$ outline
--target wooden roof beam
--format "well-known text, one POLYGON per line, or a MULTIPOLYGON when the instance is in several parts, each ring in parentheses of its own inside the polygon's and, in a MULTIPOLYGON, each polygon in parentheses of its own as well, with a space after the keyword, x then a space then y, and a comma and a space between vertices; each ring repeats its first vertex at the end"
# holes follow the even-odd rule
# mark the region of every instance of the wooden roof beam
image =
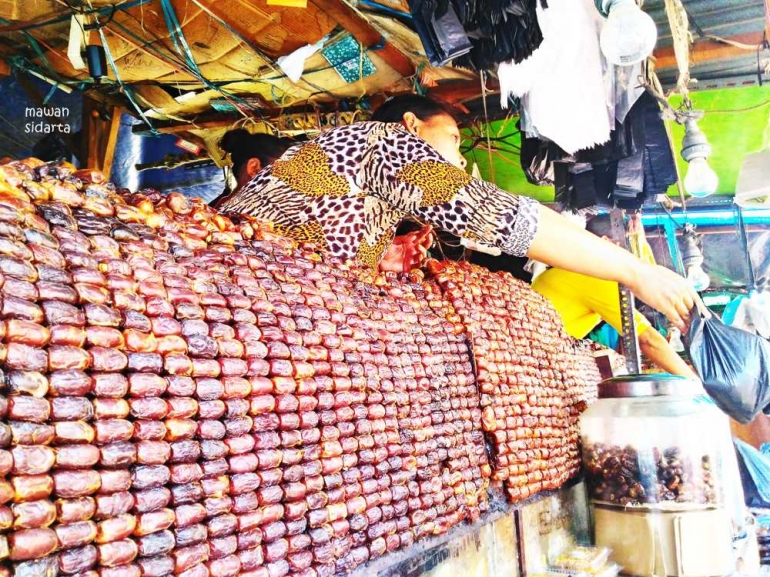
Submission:
MULTIPOLYGON (((174 121, 154 121, 154 126, 160 132, 178 135, 182 135, 189 130, 202 130, 220 128, 229 126, 240 117, 237 113, 208 112, 186 122, 174 121)), ((429 89, 428 95, 456 107, 466 101, 481 97, 481 88, 479 83, 475 81, 453 81, 442 83, 429 89)), ((303 106, 297 106, 292 108, 269 108, 260 110, 263 118, 269 119, 284 115, 307 112, 307 108, 303 106)), ((497 79, 491 78, 487 80, 488 97, 494 98, 499 89, 497 79)), ((149 129, 142 125, 134 127, 133 132, 137 134, 149 134, 149 129)), ((372 95, 372 103, 375 107, 381 103, 377 95, 372 95)), ((260 120, 260 116, 255 111, 252 115, 255 120, 260 120)))
POLYGON ((416 70, 412 62, 401 50, 391 43, 359 12, 343 0, 309 0, 316 6, 328 14, 355 38, 365 49, 382 45, 375 53, 391 67, 404 77, 410 77, 414 75, 416 70))
MULTIPOLYGON (((748 54, 747 50, 729 43, 703 38, 695 41, 690 50, 690 59, 692 65, 718 60, 728 59, 748 54)), ((673 45, 653 51, 657 69, 675 68, 677 65, 673 45)), ((763 31, 736 35, 725 38, 725 40, 756 47, 763 42, 763 31)))

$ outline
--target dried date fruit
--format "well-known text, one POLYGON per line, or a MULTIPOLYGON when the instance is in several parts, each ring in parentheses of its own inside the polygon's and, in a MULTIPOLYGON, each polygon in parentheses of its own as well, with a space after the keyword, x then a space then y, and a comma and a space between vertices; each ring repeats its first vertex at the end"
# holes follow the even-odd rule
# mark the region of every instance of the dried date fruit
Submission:
POLYGON ((137 564, 141 572, 142 577, 164 577, 173 573, 174 567, 174 561, 172 557, 168 555, 159 555, 161 556, 143 557, 137 560, 137 564))
POLYGON ((63 324, 50 326, 50 344, 55 345, 73 346, 80 348, 84 346, 86 339, 86 331, 81 327, 63 324))
POLYGON ((82 521, 66 525, 58 525, 55 529, 59 545, 63 549, 68 549, 76 547, 82 547, 91 543, 97 538, 97 525, 91 521, 82 521))
POLYGON ((127 491, 132 485, 132 478, 130 470, 120 469, 115 470, 103 470, 99 472, 101 480, 101 486, 99 490, 100 494, 107 494, 127 491))
POLYGON ((20 395, 24 394, 42 398, 48 393, 50 386, 49 381, 44 374, 36 371, 11 371, 8 375, 7 380, 8 392, 13 395, 20 395))
POLYGON ((13 525, 14 529, 26 529, 45 528, 52 524, 56 518, 56 508, 49 500, 39 500, 22 503, 17 503, 11 506, 11 510, 13 515, 13 525))
POLYGON ((99 563, 104 567, 115 567, 129 563, 137 557, 138 552, 138 548, 136 544, 133 540, 124 540, 101 544, 97 546, 98 551, 99 563))
POLYGON ((88 398, 80 397, 59 397, 50 400, 51 414, 51 419, 55 421, 87 421, 92 419, 94 415, 94 409, 92 403, 88 398))
POLYGON ((176 544, 177 547, 185 547, 201 543, 208 539, 208 532, 204 524, 193 524, 175 530, 174 532, 176 544))
POLYGON ((87 546, 67 550, 60 552, 58 556, 59 570, 63 573, 68 575, 83 574, 96 565, 98 560, 97 548, 92 545, 85 545, 87 546))
MULTIPOLYGON (((99 397, 122 398, 128 394, 129 384, 127 378, 123 375, 116 372, 105 372, 103 373, 92 373, 93 381, 93 393, 99 397)), ((120 362, 122 359, 122 367, 125 368, 126 364, 125 356, 115 358, 120 362)), ((95 349, 91 349, 92 354, 95 349)), ((108 351, 114 349, 104 349, 108 351)))
POLYGON ((141 537, 137 541, 139 555, 143 557, 151 557, 155 556, 166 555, 172 551, 177 544, 173 532, 166 530, 158 532, 141 537))
POLYGON ((120 516, 130 512, 134 508, 136 501, 135 495, 126 491, 104 495, 97 495, 95 498, 95 504, 96 508, 93 517, 98 520, 108 519, 120 516))
POLYGON ((8 536, 8 541, 10 549, 9 558, 14 561, 26 561, 30 560, 41 559, 54 552, 58 546, 56 533, 50 529, 25 529, 13 532, 8 536))
POLYGON ((69 469, 88 468, 92 467, 98 463, 100 458, 100 450, 96 446, 88 444, 59 445, 56 449, 56 467, 63 469, 69 469))
POLYGON ((167 509, 161 509, 156 511, 144 513, 138 516, 134 534, 140 537, 165 530, 172 526, 175 520, 175 516, 174 511, 167 509))
POLYGON ((63 370, 51 372, 48 376, 48 390, 52 396, 71 397, 83 397, 92 392, 94 385, 94 381, 92 377, 82 370, 63 370))

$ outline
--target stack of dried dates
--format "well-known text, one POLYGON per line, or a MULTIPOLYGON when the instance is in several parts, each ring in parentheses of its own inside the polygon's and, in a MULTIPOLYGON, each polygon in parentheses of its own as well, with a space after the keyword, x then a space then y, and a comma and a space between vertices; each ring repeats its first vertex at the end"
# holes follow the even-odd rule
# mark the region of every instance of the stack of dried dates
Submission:
POLYGON ((577 359, 577 364, 572 368, 575 372, 575 377, 582 392, 582 400, 587 404, 593 403, 598 397, 598 386, 602 379, 601 372, 594 356, 595 351, 606 350, 603 346, 594 342, 574 339, 573 342, 577 359))
POLYGON ((34 575, 234 577, 331 576, 479 516, 488 506, 486 487, 492 478, 507 479, 514 500, 564 482, 577 464, 576 418, 584 386, 576 356, 549 306, 513 281, 469 268, 440 270, 436 282, 413 276, 376 275, 274 234, 269 225, 246 218, 230 219, 183 195, 119 191, 93 171, 79 173, 31 160, 0 165, 0 451, 0 575, 34 575), (482 422, 496 441, 495 473, 487 460, 482 422), (478 386, 471 359, 472 344, 479 373, 478 386))
POLYGON ((544 489, 555 489, 577 473, 580 463, 577 445, 578 434, 577 419, 586 406, 583 392, 586 388, 575 349, 554 309, 526 285, 507 274, 494 274, 483 268, 465 263, 431 262, 428 267, 456 312, 458 321, 467 327, 476 363, 483 426, 492 439, 494 450, 494 478, 505 482, 511 500, 525 499, 544 489))

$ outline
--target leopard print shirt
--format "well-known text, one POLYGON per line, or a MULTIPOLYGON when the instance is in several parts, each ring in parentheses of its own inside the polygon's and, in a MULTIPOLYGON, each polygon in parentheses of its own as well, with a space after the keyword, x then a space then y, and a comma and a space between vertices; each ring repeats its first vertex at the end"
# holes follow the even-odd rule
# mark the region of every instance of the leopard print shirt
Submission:
POLYGON ((496 247, 511 255, 525 256, 537 231, 539 212, 538 203, 531 199, 510 194, 483 180, 474 179, 462 170, 448 163, 426 142, 408 132, 402 125, 373 122, 362 122, 330 130, 312 141, 293 146, 280 159, 257 174, 247 185, 223 202, 219 209, 225 212, 247 213, 273 223, 278 231, 298 240, 310 241, 340 257, 353 259, 375 268, 392 240, 397 225, 407 215, 478 244, 496 247))

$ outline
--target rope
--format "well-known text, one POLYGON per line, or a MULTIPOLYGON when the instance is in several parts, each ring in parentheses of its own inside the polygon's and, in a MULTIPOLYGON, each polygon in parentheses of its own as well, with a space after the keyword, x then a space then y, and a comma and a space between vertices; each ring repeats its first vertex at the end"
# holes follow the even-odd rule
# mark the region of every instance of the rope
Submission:
POLYGON ((272 71, 277 73, 278 71, 272 59, 266 54, 256 45, 251 42, 235 29, 225 20, 221 18, 207 7, 199 2, 199 0, 192 0, 194 4, 219 23, 229 31, 234 36, 246 45, 265 61, 272 71))
POLYGON ((675 91, 681 95, 688 110, 692 108, 689 96, 688 85, 690 81, 690 71, 689 66, 691 37, 689 31, 689 19, 681 0, 665 0, 665 10, 669 23, 672 35, 674 52, 678 70, 678 76, 675 91))
POLYGON ((209 89, 219 92, 226 98, 241 106, 235 106, 236 110, 244 116, 247 116, 242 107, 255 110, 263 120, 264 117, 258 107, 254 107, 244 100, 221 87, 217 86, 209 81, 203 74, 196 62, 194 56, 185 36, 170 0, 160 0, 167 27, 173 44, 176 51, 186 64, 190 72, 205 86, 209 89))
POLYGON ((492 150, 490 133, 489 118, 487 106, 487 97, 485 81, 485 73, 482 69, 479 76, 481 85, 483 102, 483 106, 485 121, 485 129, 488 151, 488 156, 491 180, 494 184, 495 180, 495 171, 492 156, 492 150))
MULTIPOLYGON (((37 56, 43 63, 48 72, 53 79, 61 83, 66 83, 65 79, 60 76, 52 66, 46 56, 37 40, 28 32, 22 30, 21 33, 27 40, 30 45, 37 56)), ((10 24, 10 21, 0 17, 0 23, 6 24, 10 24)))
POLYGON ((100 27, 98 31, 102 45, 104 48, 107 59, 115 75, 116 81, 125 94, 129 101, 148 127, 153 135, 158 135, 158 132, 150 121, 146 116, 141 108, 136 102, 129 87, 122 82, 119 71, 111 53, 107 40, 102 29, 100 27))
MULTIPOLYGON (((0 28, 0 33, 18 31, 23 31, 30 30, 64 22, 71 18, 71 12, 44 21, 32 23, 11 23, 4 21, 7 25, 0 28)), ((102 15, 119 10, 124 11, 151 1, 152 0, 132 0, 118 4, 90 10, 84 13, 87 15, 102 15)))

